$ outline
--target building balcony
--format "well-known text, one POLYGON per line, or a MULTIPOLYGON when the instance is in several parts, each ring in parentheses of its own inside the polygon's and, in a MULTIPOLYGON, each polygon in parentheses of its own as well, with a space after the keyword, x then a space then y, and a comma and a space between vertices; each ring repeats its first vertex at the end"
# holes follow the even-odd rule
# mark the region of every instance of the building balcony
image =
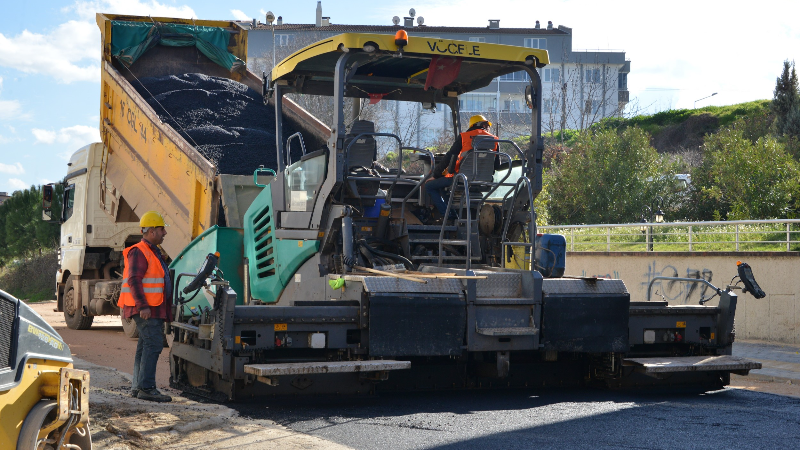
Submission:
POLYGON ((618 102, 621 103, 628 103, 629 101, 629 91, 627 90, 619 90, 618 93, 618 102))

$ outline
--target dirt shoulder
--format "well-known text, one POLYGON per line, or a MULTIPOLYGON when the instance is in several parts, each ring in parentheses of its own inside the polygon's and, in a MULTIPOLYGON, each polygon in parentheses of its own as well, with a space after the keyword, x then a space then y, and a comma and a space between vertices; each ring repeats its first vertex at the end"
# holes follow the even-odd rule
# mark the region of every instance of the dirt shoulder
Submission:
POLYGON ((238 447, 250 449, 272 449, 278 447, 289 450, 300 449, 338 450, 349 448, 319 438, 291 431, 268 420, 253 420, 239 417, 237 412, 224 405, 201 403, 176 395, 171 403, 154 403, 130 397, 126 384, 130 382, 130 375, 111 368, 76 359, 75 366, 91 373, 90 414, 90 428, 92 433, 94 448, 119 450, 140 449, 228 449, 238 447))
POLYGON ((731 381, 730 388, 744 389, 754 391, 797 398, 800 398, 800 385, 792 383, 788 381, 783 382, 779 381, 771 381, 761 380, 747 376, 731 375, 731 381))
POLYGON ((174 450, 181 449, 229 449, 239 447, 249 449, 270 449, 278 447, 289 450, 300 449, 327 449, 336 450, 349 448, 322 439, 291 431, 268 420, 253 420, 239 417, 237 412, 224 405, 201 403, 182 397, 180 393, 168 387, 169 372, 168 349, 163 350, 157 369, 157 385, 160 390, 173 396, 173 402, 160 404, 132 398, 129 393, 133 359, 137 342, 124 336, 118 317, 96 317, 90 330, 78 331, 67 328, 62 313, 54 312, 57 303, 50 301, 30 304, 62 337, 70 347, 77 368, 89 371, 91 375, 90 412, 90 425, 95 449, 129 450, 134 449, 174 450))

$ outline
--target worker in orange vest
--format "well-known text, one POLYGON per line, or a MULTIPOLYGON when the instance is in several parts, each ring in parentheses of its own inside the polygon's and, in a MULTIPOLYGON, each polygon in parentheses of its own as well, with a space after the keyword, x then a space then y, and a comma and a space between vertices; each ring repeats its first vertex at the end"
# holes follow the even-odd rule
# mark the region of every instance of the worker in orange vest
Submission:
POLYGON ((172 320, 171 292, 172 288, 168 267, 158 247, 167 235, 166 224, 160 213, 150 210, 141 217, 140 225, 143 236, 141 241, 123 251, 124 261, 123 283, 118 303, 124 317, 135 322, 139 336, 135 357, 131 393, 133 397, 156 402, 169 402, 172 398, 158 391, 155 383, 156 366, 163 347, 163 333, 164 323, 172 320))
MULTIPOLYGON (((473 148, 473 141, 476 137, 481 136, 497 139, 497 137, 486 131, 493 124, 482 115, 475 115, 470 118, 468 130, 461 133, 443 159, 434 167, 432 178, 425 183, 425 189, 434 205, 442 217, 446 214, 447 204, 443 197, 443 189, 452 185, 452 178, 459 170, 463 156, 468 151, 473 148)), ((457 219, 457 213, 451 208, 449 220, 457 219)), ((497 144, 492 150, 497 151, 497 144)), ((497 157, 494 166, 498 165, 497 157)))

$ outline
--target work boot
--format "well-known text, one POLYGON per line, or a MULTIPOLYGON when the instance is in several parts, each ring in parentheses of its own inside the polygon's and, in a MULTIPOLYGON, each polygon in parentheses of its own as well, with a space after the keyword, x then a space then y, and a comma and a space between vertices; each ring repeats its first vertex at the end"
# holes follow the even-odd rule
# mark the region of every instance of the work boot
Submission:
POLYGON ((140 399, 157 402, 171 402, 172 398, 170 396, 160 393, 155 387, 150 389, 141 389, 138 394, 138 398, 140 399))
POLYGON ((131 397, 136 398, 137 398, 140 390, 138 389, 132 389, 130 392, 131 397))

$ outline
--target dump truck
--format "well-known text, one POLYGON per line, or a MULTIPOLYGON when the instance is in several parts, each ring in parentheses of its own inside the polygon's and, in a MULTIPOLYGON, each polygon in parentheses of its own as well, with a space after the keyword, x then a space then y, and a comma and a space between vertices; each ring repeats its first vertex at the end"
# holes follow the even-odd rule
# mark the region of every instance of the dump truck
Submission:
MULTIPOLYGON (((44 186, 43 219, 61 223, 61 240, 55 286, 58 310, 63 311, 67 326, 81 331, 90 328, 95 315, 120 315, 117 305, 123 269, 122 251, 141 239, 139 217, 148 210, 162 211, 169 225, 169 239, 162 245, 166 257, 174 257, 195 238, 218 223, 241 228, 244 212, 260 189, 253 182, 253 176, 222 172, 219 167, 226 161, 215 161, 199 150, 194 139, 177 125, 172 126, 162 119, 175 113, 163 107, 163 99, 153 102, 144 79, 192 74, 235 81, 257 91, 260 100, 263 79, 247 69, 247 30, 235 22, 173 19, 97 14, 97 21, 102 37, 100 128, 102 141, 77 150, 67 163, 61 211, 53 211, 55 189, 53 185, 44 186)), ((282 120, 290 130, 303 130, 308 145, 321 145, 330 133, 325 125, 289 99, 283 99, 282 120)), ((266 153, 250 157, 250 164, 267 168, 256 178, 265 184, 271 177, 268 168, 276 168, 275 157, 266 153)), ((126 336, 137 337, 135 323, 120 317, 126 336)))
POLYGON ((2 417, 0 424, 0 448, 23 450, 54 448, 68 448, 76 450, 92 450, 92 441, 89 426, 89 398, 90 376, 87 371, 75 369, 69 347, 52 327, 28 305, 0 289, 0 406, 2 417))
MULTIPOLYGON (((537 235, 534 202, 542 187, 541 82, 538 70, 549 63, 547 50, 412 36, 400 29, 396 35, 349 33, 327 38, 293 53, 278 64, 265 81, 264 95, 274 102, 279 155, 276 176, 261 189, 244 214, 241 227, 211 226, 181 251, 172 261, 176 312, 170 356, 171 386, 223 401, 258 396, 332 393, 355 394, 396 389, 456 389, 558 385, 595 385, 615 388, 656 386, 719 389, 729 383, 731 373, 746 374, 761 364, 731 355, 738 289, 763 297, 745 262, 736 267, 741 283, 711 288, 717 299, 704 298, 700 305, 672 305, 648 298, 632 300, 623 280, 566 276, 564 236, 537 235), (345 115, 347 101, 359 106, 364 98, 417 103, 429 111, 444 103, 449 108, 453 139, 458 139, 462 122, 458 97, 486 86, 495 78, 521 70, 531 79, 523 94, 530 111, 530 140, 522 149, 514 141, 484 137, 473 141, 472 149, 461 155, 460 171, 452 177, 446 213, 437 221, 424 188, 441 156, 410 146, 394 133, 378 132, 374 123, 345 115), (326 146, 305 149, 300 158, 292 158, 281 134, 282 100, 289 94, 332 97, 333 118, 326 146), (390 174, 375 170, 378 140, 387 140, 396 148, 397 166, 390 174), (421 171, 403 170, 403 161, 414 161, 421 171), (451 211, 458 217, 453 221, 445 220, 451 211)), ((709 283, 704 280, 672 279, 676 282, 709 283)))

